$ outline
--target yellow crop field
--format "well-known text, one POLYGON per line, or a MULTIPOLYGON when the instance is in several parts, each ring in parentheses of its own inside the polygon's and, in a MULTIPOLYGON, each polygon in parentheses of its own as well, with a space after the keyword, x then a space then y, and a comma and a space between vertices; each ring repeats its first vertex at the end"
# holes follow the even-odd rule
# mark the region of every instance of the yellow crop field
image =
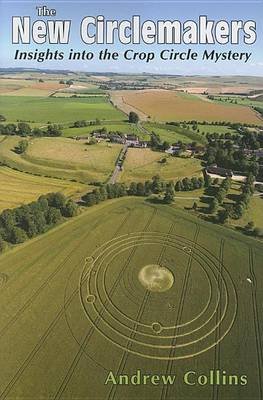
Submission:
POLYGON ((120 97, 124 104, 134 108, 134 111, 138 110, 154 120, 161 121, 187 121, 191 120, 204 121, 220 121, 235 122, 255 124, 262 124, 262 119, 249 107, 237 105, 216 104, 216 103, 205 101, 196 96, 179 93, 174 91, 162 90, 143 90, 138 91, 123 91, 120 97))
POLYGON ((86 186, 79 183, 71 182, 50 178, 41 177, 13 170, 4 166, 0 166, 0 212, 5 209, 18 207, 23 204, 26 204, 35 200, 41 195, 51 192, 61 192, 68 196, 73 196, 83 192, 86 190, 86 186))

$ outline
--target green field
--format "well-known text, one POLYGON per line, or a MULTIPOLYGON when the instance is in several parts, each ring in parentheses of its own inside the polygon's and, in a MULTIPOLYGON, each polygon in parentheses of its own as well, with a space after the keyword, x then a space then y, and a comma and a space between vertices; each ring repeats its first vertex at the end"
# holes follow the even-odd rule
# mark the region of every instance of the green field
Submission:
POLYGON ((1 102, 1 113, 5 116, 8 121, 15 121, 20 120, 45 123, 45 124, 49 121, 55 123, 64 123, 73 122, 79 120, 93 120, 97 119, 104 120, 123 120, 127 118, 123 113, 113 107, 107 100, 102 97, 76 98, 60 98, 46 97, 6 96, 2 96, 0 100, 1 102))
MULTIPOLYGON (((203 131, 206 135, 206 133, 214 133, 223 134, 228 133, 233 134, 237 134, 237 131, 227 126, 221 125, 204 125, 198 124, 198 128, 200 132, 201 135, 203 131)), ((188 127, 191 129, 191 126, 188 127)))
POLYGON ((86 186, 78 183, 49 178, 40 177, 13 170, 4 166, 0 166, 0 212, 4 209, 17 207, 23 204, 26 204, 37 199, 40 195, 52 192, 61 192, 67 196, 72 197, 76 196, 80 198, 80 193, 86 192, 87 188, 86 186))
MULTIPOLYGON (((159 135, 162 141, 167 141, 171 144, 181 141, 185 143, 190 143, 194 141, 198 143, 202 144, 206 143, 206 139, 199 133, 191 129, 191 126, 187 127, 187 130, 180 127, 172 125, 168 125, 159 123, 143 123, 143 125, 149 132, 153 132, 159 135)), ((202 130, 200 127, 200 133, 202 130)))
MULTIPOLYGON (((156 205, 134 198, 111 201, 94 207, 83 214, 41 236, 13 249, 0 257, 1 289, 0 339, 1 353, 0 399, 136 399, 223 399, 260 400, 260 372, 262 365, 263 284, 261 280, 263 259, 262 245, 239 234, 201 221, 168 206, 156 205), (176 375, 174 385, 104 385, 110 370, 117 375, 134 374, 139 369, 143 375, 176 375), (248 385, 188 385, 183 382, 183 375, 189 371, 196 371, 197 375, 209 375, 210 370, 226 371, 227 375, 247 376, 248 385), (146 265, 158 265, 166 268, 173 275, 172 286, 166 291, 147 289, 139 280, 139 274, 146 265), (254 284, 246 281, 249 276, 254 284)), ((197 381, 193 374, 192 381, 197 381)))
POLYGON ((216 96, 214 97, 214 101, 221 104, 235 105, 236 104, 248 106, 261 107, 262 107, 262 101, 254 100, 252 99, 254 98, 250 98, 242 96, 230 96, 226 95, 224 96, 216 96))
POLYGON ((141 131, 138 129, 137 125, 128 123, 108 122, 108 120, 106 124, 103 123, 99 125, 93 125, 85 127, 77 128, 64 128, 63 131, 63 136, 67 137, 80 136, 85 136, 89 134, 94 131, 101 129, 105 127, 109 133, 111 131, 115 132, 118 131, 125 134, 133 134, 137 135, 141 137, 142 135, 141 131))
POLYGON ((104 181, 108 179, 114 168, 117 157, 121 149, 121 145, 115 144, 100 143, 99 145, 88 146, 85 141, 78 141, 66 138, 47 138, 31 139, 27 152, 21 155, 15 153, 14 150, 21 138, 13 136, 7 138, 0 143, 0 162, 14 169, 24 172, 44 176, 70 180, 75 180, 82 183, 91 183, 97 181, 104 181))
POLYGON ((152 176, 158 175, 165 180, 174 180, 183 178, 187 176, 201 176, 201 161, 193 158, 183 158, 173 157, 164 153, 159 152, 155 152, 150 149, 137 149, 129 148, 123 167, 123 171, 120 178, 121 182, 142 181, 151 180, 152 176), (167 160, 165 164, 160 162, 164 157, 167 160))

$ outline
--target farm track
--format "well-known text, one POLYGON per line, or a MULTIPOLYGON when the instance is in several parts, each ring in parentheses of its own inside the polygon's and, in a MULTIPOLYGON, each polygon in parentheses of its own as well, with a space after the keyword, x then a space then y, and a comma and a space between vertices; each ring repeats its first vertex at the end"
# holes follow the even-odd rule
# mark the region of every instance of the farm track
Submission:
MULTIPOLYGON (((221 239, 219 257, 219 270, 217 279, 218 279, 219 294, 221 297, 222 291, 222 282, 223 266, 224 244, 224 239, 221 239)), ((220 330, 221 330, 219 322, 220 319, 222 314, 222 305, 220 300, 217 311, 216 316, 216 326, 218 323, 218 327, 215 332, 215 341, 217 342, 219 339, 221 334, 220 330)), ((220 348, 221 342, 219 341, 217 345, 216 347, 215 345, 214 357, 214 361, 213 366, 214 370, 215 370, 219 369, 220 365, 220 355, 221 357, 220 348)), ((218 400, 219 398, 219 388, 217 385, 213 385, 212 399, 214 400, 218 400)))
POLYGON ((253 282, 251 287, 251 291, 253 310, 253 316, 255 330, 255 334, 257 351, 258 374, 259 380, 259 393, 261 400, 263 397, 262 377, 263 367, 263 359, 261 339, 261 330, 259 322, 259 318, 257 302, 257 281, 256 276, 254 270, 254 256, 253 251, 251 247, 249 247, 249 267, 253 282))
MULTIPOLYGON (((136 319, 137 322, 135 323, 134 330, 132 331, 128 340, 127 346, 127 350, 124 351, 119 364, 116 374, 118 376, 122 373, 124 369, 128 359, 129 353, 128 351, 131 347, 133 343, 130 339, 134 339, 136 335, 137 331, 137 328, 142 316, 151 293, 146 291, 144 297, 140 306, 139 307, 136 319)), ((113 400, 115 396, 117 390, 117 386, 113 385, 111 388, 107 397, 107 400, 113 400)), ((166 248, 164 244, 158 258, 158 263, 159 265, 164 255, 166 248)), ((175 223, 176 222, 172 223, 168 232, 166 235, 168 238, 168 236, 172 231, 174 227, 175 223)))
MULTIPOLYGON (((48 327, 47 329, 33 349, 29 354, 8 384, 0 395, 0 399, 2 400, 6 398, 12 388, 29 365, 32 360, 42 347, 58 322, 64 314, 65 310, 71 303, 74 298, 78 292, 78 290, 75 290, 64 305, 48 327)), ((61 263, 59 267, 48 279, 49 280, 45 282, 45 286, 49 284, 56 274, 65 264, 71 256, 82 243, 81 240, 77 246, 73 249, 63 262, 61 263)), ((94 229, 100 224, 102 217, 95 225, 94 223, 94 229)), ((27 308, 34 300, 36 296, 31 296, 34 297, 30 299, 31 303, 27 304, 27 308)), ((130 213, 123 220, 121 226, 125 220, 129 217, 130 213)), ((90 235, 90 231, 89 233, 84 235, 84 237, 88 237, 90 235)), ((16 315, 16 319, 18 319, 20 315, 16 315)))
MULTIPOLYGON (((175 326, 179 325, 182 316, 185 298, 187 286, 190 274, 192 262, 192 253, 190 253, 186 272, 184 278, 181 296, 180 295, 180 300, 178 306, 178 314, 177 314, 175 326)), ((173 360, 171 359, 175 350, 176 338, 176 332, 178 328, 175 328, 174 334, 174 338, 172 340, 171 344, 171 348, 169 354, 170 359, 168 360, 166 370, 166 375, 170 375, 171 373, 172 368, 173 364, 173 360)), ((193 241, 193 251, 197 242, 200 229, 199 225, 196 224, 196 229, 193 241)), ((167 385, 162 388, 160 400, 165 400, 167 396, 168 392, 169 389, 167 385)))
MULTIPOLYGON (((54 396, 54 400, 60 399, 64 392, 71 379, 78 364, 81 358, 84 353, 89 340, 92 336, 95 330, 96 329, 92 326, 80 346, 80 348, 74 358, 73 361, 58 390, 54 396)), ((109 294, 112 296, 116 289, 118 285, 120 276, 127 267, 133 254, 135 250, 134 248, 131 253, 119 274, 119 275, 111 289, 109 294)), ((147 230, 157 213, 157 209, 154 209, 152 214, 149 219, 144 229, 147 230)), ((95 324, 99 322, 105 310, 102 309, 96 319, 95 324)), ((123 223, 117 230, 113 236, 113 238, 117 236, 123 225, 123 223)))

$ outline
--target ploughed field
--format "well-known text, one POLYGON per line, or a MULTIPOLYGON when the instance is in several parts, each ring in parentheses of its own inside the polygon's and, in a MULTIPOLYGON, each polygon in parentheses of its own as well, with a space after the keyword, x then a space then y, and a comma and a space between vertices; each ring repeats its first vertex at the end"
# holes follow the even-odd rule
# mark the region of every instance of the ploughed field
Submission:
MULTIPOLYGON (((0 338, 1 354, 0 399, 29 398, 62 399, 77 398, 100 399, 170 399, 179 398, 260 400, 261 384, 259 374, 262 367, 262 342, 263 290, 261 278, 263 257, 262 246, 254 241, 220 227, 205 223, 169 206, 154 205, 135 198, 107 201, 92 208, 78 217, 0 256, 1 290, 0 338), (210 370, 223 370, 232 375, 248 375, 249 385, 189 386, 183 383, 183 375, 188 371, 209 375, 210 370), (110 370, 115 375, 134 374, 138 369, 145 375, 177 375, 174 385, 104 385, 110 370)), ((193 374, 190 381, 197 381, 193 374)))
POLYGON ((230 107, 228 105, 215 103, 203 100, 196 96, 181 93, 173 91, 163 90, 152 90, 128 91, 119 92, 119 98, 121 98, 123 103, 134 108, 134 111, 138 110, 153 121, 190 121, 194 120, 201 121, 217 121, 236 122, 262 125, 262 119, 249 107, 238 105, 230 107))

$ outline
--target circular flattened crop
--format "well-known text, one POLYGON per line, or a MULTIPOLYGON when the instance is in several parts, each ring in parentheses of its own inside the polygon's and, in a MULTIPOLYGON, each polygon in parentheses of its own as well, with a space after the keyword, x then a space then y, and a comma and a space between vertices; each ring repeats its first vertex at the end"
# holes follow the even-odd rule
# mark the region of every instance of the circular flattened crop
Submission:
MULTIPOLYGON (((203 246, 179 235, 154 232, 134 232, 114 238, 97 249, 85 262, 78 284, 80 299, 78 315, 82 315, 84 326, 86 317, 87 330, 91 335, 95 333, 110 346, 115 346, 135 355, 148 358, 164 360, 176 360, 192 357, 207 351, 219 343, 229 332, 234 322, 237 309, 236 291, 231 276, 220 260, 203 246)), ((80 344, 81 340, 76 323, 71 323, 69 311, 68 323, 72 333, 80 344)), ((99 358, 98 347, 87 346, 86 351, 99 358)), ((65 301, 69 301, 72 292, 66 292, 65 301)))
POLYGON ((148 290, 154 292, 164 292, 168 290, 173 286, 174 280, 173 275, 169 269, 159 265, 153 264, 151 265, 147 265, 142 268, 138 274, 138 278, 141 284, 148 290))

